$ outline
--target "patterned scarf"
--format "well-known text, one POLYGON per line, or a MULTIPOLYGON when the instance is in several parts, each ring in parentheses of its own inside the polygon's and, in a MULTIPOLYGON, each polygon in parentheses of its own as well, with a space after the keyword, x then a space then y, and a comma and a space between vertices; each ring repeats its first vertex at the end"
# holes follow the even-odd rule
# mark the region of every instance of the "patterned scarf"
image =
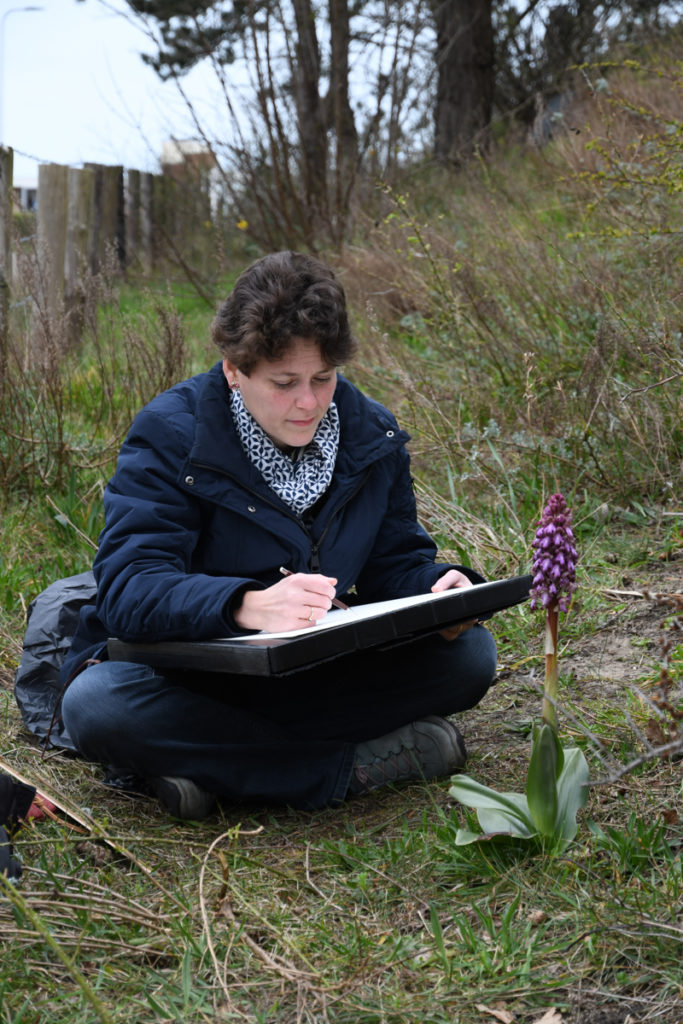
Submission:
POLYGON ((269 437, 247 410, 239 390, 231 390, 229 394, 231 411, 242 446, 247 456, 260 472, 271 489, 298 515, 315 504, 329 486, 334 470, 338 449, 340 432, 339 417, 336 405, 332 402, 316 430, 312 441, 304 447, 293 449, 291 455, 284 453, 276 447, 269 437))

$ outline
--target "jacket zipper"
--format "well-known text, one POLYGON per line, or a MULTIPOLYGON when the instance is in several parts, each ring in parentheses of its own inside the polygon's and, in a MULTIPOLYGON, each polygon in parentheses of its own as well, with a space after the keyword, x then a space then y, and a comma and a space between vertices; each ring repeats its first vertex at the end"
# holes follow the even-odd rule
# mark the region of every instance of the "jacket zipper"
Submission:
POLYGON ((281 514, 286 515, 298 524, 305 533, 310 546, 309 570, 314 573, 320 573, 320 563, 319 554, 320 548, 331 526, 334 519, 339 513, 359 492, 365 484, 372 470, 372 466, 367 467, 362 478, 348 496, 333 512, 325 529, 315 544, 312 539, 308 529, 300 517, 276 505, 260 493, 255 491, 230 474, 216 467, 192 460, 193 465, 224 475, 235 483, 247 493, 253 495, 256 499, 264 502, 281 514))
POLYGON ((316 543, 311 542, 311 555, 309 561, 309 567, 312 572, 320 572, 320 565, 319 554, 320 548, 331 526, 334 519, 339 513, 359 492, 365 484, 370 474, 372 466, 366 468, 364 475, 354 489, 342 503, 334 510, 326 527, 316 543))

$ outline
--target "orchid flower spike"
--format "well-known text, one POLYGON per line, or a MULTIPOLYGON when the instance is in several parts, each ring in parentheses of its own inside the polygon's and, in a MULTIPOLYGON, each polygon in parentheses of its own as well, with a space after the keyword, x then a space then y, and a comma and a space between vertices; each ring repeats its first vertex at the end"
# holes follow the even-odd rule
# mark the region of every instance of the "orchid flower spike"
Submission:
POLYGON ((572 515, 562 494, 557 492, 550 497, 540 519, 532 546, 534 553, 532 570, 533 576, 530 607, 549 609, 557 606, 563 613, 567 611, 571 595, 576 589, 575 570, 578 557, 571 527, 572 515))

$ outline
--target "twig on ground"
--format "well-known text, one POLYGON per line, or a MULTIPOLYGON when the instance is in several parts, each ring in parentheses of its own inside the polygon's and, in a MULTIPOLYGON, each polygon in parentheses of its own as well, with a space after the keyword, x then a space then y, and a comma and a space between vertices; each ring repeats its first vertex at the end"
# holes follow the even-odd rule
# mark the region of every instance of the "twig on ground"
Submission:
POLYGON ((0 892, 23 914, 30 920, 37 933, 40 935, 54 955, 60 960, 83 994, 84 998, 91 1004, 100 1020, 106 1024, 113 1024, 113 1018, 104 1003, 88 982, 73 960, 54 937, 49 929, 44 923, 39 914, 35 912, 30 903, 4 876, 0 873, 0 892))
POLYGON ((309 860, 311 844, 307 842, 304 860, 306 879, 311 888, 319 895, 326 905, 333 908, 344 917, 348 917, 348 910, 345 910, 325 895, 313 881, 310 875, 310 865, 309 860))
POLYGON ((159 880, 156 872, 146 865, 134 854, 110 835, 101 825, 69 800, 58 794, 41 778, 30 779, 21 773, 0 756, 0 768, 17 780, 30 786, 34 786, 56 806, 85 829, 92 837, 100 840, 146 875, 155 886, 175 905, 185 911, 185 907, 175 894, 166 888, 159 880))
POLYGON ((636 591, 630 590, 622 590, 607 588, 601 588, 599 592, 610 596, 621 597, 633 597, 652 601, 658 604, 670 604, 674 607, 683 602, 683 594, 674 593, 670 594, 662 593, 654 593, 647 590, 636 591))
POLYGON ((621 766, 608 776, 595 780, 591 780, 586 784, 590 787, 596 787, 615 783, 625 775, 641 765, 651 761, 666 758, 673 758, 679 755, 683 756, 683 735, 669 742, 654 747, 649 744, 643 753, 626 764, 621 766))
MULTIPOLYGON (((219 963, 210 927, 205 890, 206 871, 212 854, 219 844, 225 841, 234 839, 236 830, 232 829, 218 836, 210 845, 203 859, 200 871, 199 888, 199 899, 203 930, 214 967, 216 977, 219 983, 229 1010, 238 1014, 244 1020, 251 1019, 251 1015, 245 1013, 236 1007, 231 997, 224 971, 219 963)), ((228 880, 227 875, 227 867, 221 859, 224 884, 219 895, 219 901, 221 908, 226 897, 228 880)), ((244 834, 254 835, 263 830, 260 828, 244 834)))

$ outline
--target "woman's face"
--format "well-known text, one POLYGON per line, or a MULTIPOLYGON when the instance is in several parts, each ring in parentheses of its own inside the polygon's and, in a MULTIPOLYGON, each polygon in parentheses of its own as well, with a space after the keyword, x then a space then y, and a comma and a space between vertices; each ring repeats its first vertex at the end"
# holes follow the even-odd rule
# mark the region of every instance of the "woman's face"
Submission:
POLYGON ((301 447, 309 443, 332 400, 337 381, 336 369, 324 363, 317 342, 296 337, 283 358, 273 362, 262 361, 246 376, 226 358, 223 362, 223 370, 229 385, 238 382, 245 407, 277 446, 301 447))

